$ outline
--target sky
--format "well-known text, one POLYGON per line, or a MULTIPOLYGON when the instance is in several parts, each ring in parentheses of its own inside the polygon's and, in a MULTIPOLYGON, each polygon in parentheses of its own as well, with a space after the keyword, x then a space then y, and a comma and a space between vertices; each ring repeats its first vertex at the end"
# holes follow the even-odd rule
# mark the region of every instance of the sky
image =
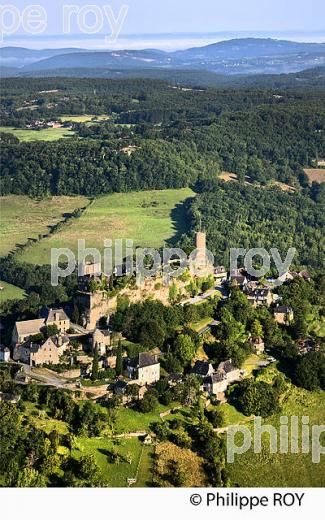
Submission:
POLYGON ((5 5, 15 5, 16 20, 14 28, 9 29, 14 15, 10 12, 0 12, 0 27, 3 37, 1 45, 20 45, 32 48, 79 46, 89 48, 135 48, 152 47, 169 49, 176 48, 184 48, 188 46, 242 36, 271 36, 302 41, 325 41, 325 0, 87 0, 38 0, 31 3, 25 0, 9 0, 5 5), (40 30, 39 34, 30 34, 23 22, 23 9, 34 4, 42 6, 46 12, 47 18, 40 30), (78 12, 70 15, 69 29, 63 30, 63 5, 75 5, 78 12), (106 41, 104 37, 112 34, 111 16, 117 19, 120 12, 125 14, 116 25, 117 39, 106 41), (86 27, 81 23, 83 13, 86 26, 91 28, 93 34, 85 34, 86 27), (104 6, 111 9, 111 15, 107 16, 104 6), (89 6, 96 4, 96 12, 89 6), (16 14, 21 18, 19 23, 16 14))

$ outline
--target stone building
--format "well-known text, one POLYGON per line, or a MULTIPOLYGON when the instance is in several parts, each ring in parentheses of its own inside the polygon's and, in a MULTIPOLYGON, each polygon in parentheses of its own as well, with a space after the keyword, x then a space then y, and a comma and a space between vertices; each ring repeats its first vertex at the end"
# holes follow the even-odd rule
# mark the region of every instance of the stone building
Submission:
POLYGON ((32 366, 37 366, 45 364, 56 365, 60 363, 60 359, 69 346, 69 339, 65 336, 61 335, 57 335, 38 342, 34 342, 31 340, 21 344, 17 344, 14 348, 13 357, 14 360, 32 366))
POLYGON ((37 319, 16 322, 12 334, 12 346, 25 342, 31 338, 31 337, 41 333, 44 328, 48 326, 55 325, 58 329, 60 333, 65 333, 70 327, 70 321, 64 310, 62 308, 58 309, 44 309, 41 313, 41 317, 37 319))
POLYGON ((277 306, 274 311, 274 318, 277 323, 281 324, 288 325, 292 322, 294 318, 294 314, 292 309, 290 307, 282 306, 277 306))
POLYGON ((191 371, 192 373, 193 374, 199 377, 205 377, 210 376, 214 373, 214 369, 212 364, 206 361, 203 361, 200 360, 196 361, 194 366, 191 371))
POLYGON ((101 330, 97 328, 96 328, 92 336, 92 348, 94 351, 96 347, 100 356, 105 356, 108 348, 110 347, 111 343, 111 332, 108 330, 101 330))
POLYGON ((195 255, 191 259, 189 263, 189 268, 192 273, 200 277, 207 276, 214 273, 214 268, 212 260, 209 255, 207 250, 206 243, 206 233, 201 231, 196 233, 196 250, 195 255))
POLYGON ((252 345, 254 349, 254 352, 258 355, 263 354, 265 350, 265 344, 262 338, 260 337, 251 337, 249 340, 252 345))
POLYGON ((240 371, 233 363, 231 359, 219 363, 217 370, 213 374, 209 374, 204 380, 203 385, 203 390, 207 392, 210 395, 217 395, 222 393, 226 391, 229 384, 241 380, 241 376, 240 371))
POLYGON ((128 361, 126 371, 127 369, 127 375, 132 379, 136 379, 140 385, 149 385, 159 381, 160 377, 160 364, 157 359, 157 356, 154 356, 148 353, 144 352, 139 354, 136 358, 128 361))

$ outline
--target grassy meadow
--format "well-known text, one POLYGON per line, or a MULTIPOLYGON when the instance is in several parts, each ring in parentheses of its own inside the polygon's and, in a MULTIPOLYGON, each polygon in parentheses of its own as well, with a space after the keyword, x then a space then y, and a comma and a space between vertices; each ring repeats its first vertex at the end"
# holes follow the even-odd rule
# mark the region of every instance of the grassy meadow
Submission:
POLYGON ((29 142, 30 141, 55 141, 64 138, 70 137, 74 135, 74 133, 71 129, 63 128, 51 128, 51 127, 39 130, 21 129, 17 129, 13 127, 0 127, 0 132, 11 133, 21 141, 29 142))
MULTIPOLYGON (((312 462, 311 454, 291 454, 289 448, 289 453, 282 454, 278 453, 270 453, 269 435, 265 433, 262 437, 262 448, 261 453, 254 453, 253 447, 241 455, 235 455, 235 462, 226 466, 233 486, 246 487, 321 487, 325 485, 325 465, 324 456, 318 464, 312 462)), ((272 425, 279 431, 281 416, 288 416, 290 425, 290 419, 293 415, 298 417, 299 430, 298 437, 299 443, 301 443, 301 416, 308 416, 310 425, 325 425, 325 391, 312 392, 296 387, 288 382, 286 391, 282 398, 281 407, 281 412, 268 419, 263 420, 263 424, 272 425)), ((269 382, 279 373, 275 365, 271 365, 262 372, 261 378, 269 382)), ((252 431, 254 425, 249 421, 246 426, 252 431)), ((242 434, 236 441, 240 447, 242 441, 242 434)), ((324 446, 324 433, 322 441, 324 446)))
POLYGON ((18 287, 17 287, 6 282, 0 280, 0 287, 2 288, 0 291, 0 305, 6 301, 8 300, 19 299, 23 299, 25 295, 24 291, 18 287))
POLYGON ((78 208, 85 207, 89 200, 84 197, 54 197, 38 201, 25 196, 17 196, 12 195, 0 197, 0 215, 1 219, 0 238, 0 256, 4 256, 14 249, 19 245, 25 244, 29 238, 33 239, 38 238, 38 234, 45 234, 49 231, 49 227, 54 225, 63 220, 64 216, 72 212, 78 208))
POLYGON ((182 204, 188 197, 195 195, 188 187, 184 189, 110 194, 99 197, 92 202, 80 218, 70 222, 59 231, 26 249, 20 258, 25 262, 41 264, 49 263, 51 248, 69 247, 76 253, 78 239, 86 239, 86 247, 95 247, 103 251, 103 239, 132 239, 135 246, 153 247, 157 248, 163 246, 165 241, 174 239, 182 234, 186 227, 185 213, 182 204))
POLYGON ((116 440, 101 438, 77 438, 72 451, 72 456, 76 461, 82 456, 89 454, 93 454, 98 465, 104 477, 108 482, 110 487, 127 487, 127 478, 135 478, 138 480, 134 487, 143 487, 150 486, 152 481, 153 450, 153 446, 144 446, 142 442, 136 438, 128 439, 116 439, 116 440), (115 454, 119 456, 119 460, 115 462, 111 462, 111 454, 115 454))
POLYGON ((82 123, 86 123, 94 121, 95 122, 105 121, 110 119, 110 116, 104 115, 92 115, 87 114, 83 115, 74 115, 60 116, 59 119, 63 122, 82 123))

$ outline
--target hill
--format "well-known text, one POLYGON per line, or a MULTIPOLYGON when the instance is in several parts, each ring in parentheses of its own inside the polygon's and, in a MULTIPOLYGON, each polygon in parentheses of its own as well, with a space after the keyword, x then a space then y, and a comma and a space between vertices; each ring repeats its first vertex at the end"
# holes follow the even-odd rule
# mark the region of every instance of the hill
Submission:
POLYGON ((183 70, 194 69, 229 75, 268 73, 274 74, 296 72, 313 67, 325 65, 325 44, 317 43, 302 43, 283 40, 256 38, 244 38, 219 42, 211 45, 179 51, 169 53, 154 49, 106 51, 94 51, 82 49, 47 49, 38 51, 15 47, 5 47, 0 50, 0 63, 4 66, 20 67, 18 74, 32 73, 38 71, 44 71, 80 69, 119 69, 123 70, 134 69, 139 69, 143 70, 161 68, 168 70, 176 69, 183 70))

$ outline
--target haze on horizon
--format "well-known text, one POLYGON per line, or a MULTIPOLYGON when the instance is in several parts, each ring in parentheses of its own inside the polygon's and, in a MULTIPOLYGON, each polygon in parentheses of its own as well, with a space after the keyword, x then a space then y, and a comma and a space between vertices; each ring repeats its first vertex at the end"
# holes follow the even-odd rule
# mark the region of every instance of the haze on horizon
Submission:
MULTIPOLYGON (((46 48, 79 47, 91 49, 131 49, 156 48, 164 50, 173 50, 211 43, 227 39, 245 37, 273 37, 281 39, 310 42, 325 42, 325 4, 324 0, 311 0, 307 3, 303 0, 210 0, 153 0, 98 0, 92 3, 101 8, 105 5, 110 5, 116 17, 122 5, 129 5, 129 10, 117 41, 109 44, 105 43, 104 36, 110 33, 109 21, 105 21, 103 28, 98 34, 88 35, 82 33, 72 16, 71 34, 62 34, 62 7, 66 4, 66 0, 57 0, 54 4, 47 0, 39 0, 37 4, 45 7, 47 14, 47 28, 42 34, 30 35, 20 28, 14 34, 6 36, 1 46, 20 46, 37 49, 46 48)), ((15 0, 15 6, 21 11, 30 4, 25 0, 15 0)), ((75 0, 72 5, 84 6, 92 4, 83 0, 75 0)), ((93 21, 89 16, 89 22, 93 21)))

